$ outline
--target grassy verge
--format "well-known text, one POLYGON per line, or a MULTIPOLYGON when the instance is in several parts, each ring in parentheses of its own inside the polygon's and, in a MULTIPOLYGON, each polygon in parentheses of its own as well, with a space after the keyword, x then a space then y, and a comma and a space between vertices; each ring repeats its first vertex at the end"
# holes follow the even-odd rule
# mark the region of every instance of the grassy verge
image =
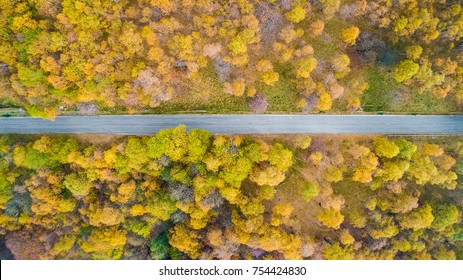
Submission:
POLYGON ((267 113, 274 113, 283 112, 292 113, 301 111, 296 106, 298 97, 298 93, 292 80, 295 78, 291 67, 278 65, 274 68, 279 74, 279 81, 273 86, 268 86, 262 83, 258 84, 257 88, 257 92, 266 96, 269 105, 267 113))
MULTIPOLYGON (((141 111, 141 113, 150 114, 189 113, 227 114, 236 113, 252 113, 248 105, 249 97, 243 96, 239 97, 224 93, 223 86, 218 77, 213 66, 208 67, 200 70, 197 77, 191 81, 183 81, 182 92, 172 97, 172 99, 162 104, 158 107, 141 111)), ((292 82, 293 77, 292 68, 280 66, 274 68, 280 73, 280 80, 272 87, 259 82, 256 87, 258 93, 266 96, 269 105, 267 113, 294 113, 300 111, 296 106, 298 95, 294 85, 292 82)), ((122 114, 126 113, 125 107, 110 109, 102 109, 102 114, 122 114)))
POLYGON ((392 73, 387 70, 376 67, 371 67, 364 70, 367 82, 369 83, 369 89, 365 91, 361 99, 363 108, 365 112, 380 112, 378 111, 397 113, 439 114, 444 114, 454 112, 461 112, 463 108, 459 106, 449 97, 442 99, 437 99, 430 93, 419 94, 412 92, 404 86, 397 83, 394 79, 392 73))

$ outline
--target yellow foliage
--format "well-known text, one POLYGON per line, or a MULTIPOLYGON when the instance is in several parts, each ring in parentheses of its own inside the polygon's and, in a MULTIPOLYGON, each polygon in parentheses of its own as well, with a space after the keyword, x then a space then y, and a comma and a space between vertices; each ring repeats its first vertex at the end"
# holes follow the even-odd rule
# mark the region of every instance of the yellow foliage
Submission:
POLYGON ((232 214, 232 221, 236 228, 236 229, 246 233, 257 233, 259 232, 263 225, 264 219, 263 215, 252 216, 252 215, 249 216, 244 219, 240 217, 240 216, 235 209, 232 214))
POLYGON ((228 45, 228 47, 232 55, 235 56, 242 54, 247 52, 247 47, 246 43, 243 39, 243 38, 239 36, 235 36, 235 37, 231 39, 228 45))
POLYGON ((352 26, 345 29, 341 32, 341 37, 343 41, 349 45, 354 45, 356 41, 356 40, 360 33, 360 29, 359 28, 355 26, 352 26))
POLYGON ((444 149, 435 144, 431 144, 425 143, 427 144, 423 144, 421 148, 421 152, 427 155, 435 157, 438 157, 444 154, 444 149))
POLYGON ((191 228, 195 230, 199 230, 207 226, 208 220, 198 219, 190 219, 190 221, 189 223, 191 228))
POLYGON ((231 187, 225 187, 220 189, 220 192, 224 199, 225 198, 229 203, 233 204, 237 204, 240 202, 241 194, 239 190, 231 187))
POLYGON ((206 165, 206 167, 209 171, 216 172, 217 172, 220 167, 222 164, 222 162, 217 158, 212 156, 208 156, 203 160, 206 165))
POLYGON ((56 255, 70 251, 74 245, 76 241, 76 236, 72 235, 64 235, 54 244, 52 249, 50 250, 50 254, 52 255, 56 255))
POLYGON ((302 7, 297 6, 285 14, 285 17, 290 21, 294 23, 298 23, 305 19, 306 13, 305 9, 302 7))
POLYGON ((57 75, 52 74, 48 76, 47 81, 56 89, 64 89, 68 88, 69 85, 65 78, 62 77, 57 75))
POLYGON ((34 29, 38 27, 38 23, 34 20, 31 17, 31 12, 27 12, 20 16, 17 16, 13 18, 12 24, 12 28, 15 33, 20 33, 22 29, 28 28, 29 29, 34 29))
POLYGON ((184 35, 178 34, 171 37, 173 38, 168 41, 168 46, 171 51, 178 57, 178 59, 186 61, 193 61, 194 59, 193 41, 193 37, 190 35, 184 35))
POLYGON ((115 164, 117 160, 117 151, 116 146, 114 146, 110 149, 105 151, 104 154, 104 158, 107 163, 107 164, 111 165, 111 166, 115 164))
POLYGON ((155 46, 154 46, 150 48, 148 52, 148 59, 152 61, 158 62, 159 61, 163 58, 164 52, 162 48, 155 46))
POLYGON ((347 54, 337 55, 333 60, 333 66, 335 71, 337 72, 341 72, 346 70, 349 66, 351 62, 349 56, 345 55, 347 54))
POLYGON ((319 36, 324 33, 323 32, 325 27, 325 23, 321 20, 316 20, 312 22, 310 26, 310 31, 311 35, 315 36, 319 36))
POLYGON ((279 74, 276 72, 272 70, 269 70, 269 71, 262 73, 262 81, 266 84, 270 86, 274 86, 275 84, 279 79, 279 74))
POLYGON ((259 247, 266 251, 279 251, 283 253, 286 259, 297 260, 302 258, 299 252, 302 244, 300 238, 288 233, 281 229, 272 227, 266 230, 266 234, 261 237, 258 241, 259 247))
POLYGON ((342 215, 340 211, 330 208, 324 210, 317 215, 317 217, 321 223, 322 222, 325 226, 335 229, 339 229, 341 224, 344 220, 344 216, 342 215))
POLYGON ((309 148, 311 144, 312 140, 313 139, 309 136, 297 136, 297 137, 294 142, 294 144, 297 148, 302 149, 304 150, 309 148))
POLYGON ((289 219, 295 208, 288 204, 278 204, 273 207, 271 221, 271 225, 274 226, 279 226, 283 224, 287 224, 289 221, 289 219))
POLYGON ((85 157, 81 152, 77 151, 72 151, 72 152, 68 154, 67 159, 69 163, 73 163, 78 165, 82 168, 87 169, 91 166, 89 158, 85 157))
POLYGON ((55 60, 50 56, 47 56, 41 60, 40 61, 40 65, 43 70, 52 74, 54 74, 58 75, 61 69, 61 68, 55 60))
POLYGON ((193 259, 198 258, 201 252, 201 245, 198 240, 198 236, 195 232, 190 230, 183 225, 178 224, 170 230, 170 234, 169 243, 174 247, 183 252, 193 259))
POLYGON ((309 157, 312 162, 314 165, 318 165, 320 164, 322 159, 323 159, 323 154, 319 151, 312 153, 309 157))
POLYGON ((350 234, 348 230, 343 230, 341 233, 340 240, 343 245, 350 245, 354 243, 355 241, 354 237, 350 234))
POLYGON ((284 217, 288 217, 293 213, 294 209, 294 207, 289 204, 278 204, 274 206, 273 211, 274 214, 279 215, 284 217))
POLYGON ((257 92, 256 88, 252 86, 251 86, 249 87, 248 87, 246 91, 246 95, 249 97, 251 97, 255 96, 255 95, 257 92))
POLYGON ((105 206, 102 208, 96 208, 92 205, 91 205, 87 212, 87 215, 89 219, 89 223, 92 225, 97 226, 108 226, 117 225, 123 222, 124 218, 123 214, 120 211, 109 206, 105 206))
POLYGON ((279 169, 273 166, 270 166, 263 170, 255 169, 253 173, 250 177, 250 179, 258 184, 258 185, 263 186, 263 185, 276 186, 282 182, 285 178, 285 174, 278 170, 279 169))
POLYGON ((307 105, 307 100, 304 98, 300 98, 297 103, 297 107, 301 109, 306 107, 307 105))
POLYGON ((263 214, 265 210, 265 206, 261 203, 260 199, 257 199, 255 198, 251 200, 244 204, 239 205, 239 207, 242 213, 247 216, 249 215, 253 215, 254 216, 263 214))
POLYGON ((318 64, 316 59, 312 56, 308 56, 308 57, 301 58, 296 64, 296 72, 298 77, 306 78, 310 78, 310 73, 316 68, 318 64))
POLYGON ((221 230, 214 228, 210 230, 209 230, 207 234, 207 238, 210 244, 215 247, 219 247, 223 245, 225 241, 223 234, 223 233, 221 230))
POLYGON ((419 59, 421 57, 423 50, 424 49, 420 46, 418 45, 414 45, 406 48, 407 57, 410 59, 415 60, 419 59))
POLYGON ((127 203, 132 197, 134 193, 136 188, 136 184, 134 180, 130 180, 129 182, 124 183, 119 186, 117 192, 118 190, 117 195, 112 195, 111 198, 113 201, 117 201, 121 203, 127 203))
POLYGON ((317 106, 319 110, 324 111, 330 110, 332 107, 332 99, 329 93, 325 92, 322 92, 320 95, 320 100, 317 106))
POLYGON ((31 210, 39 215, 52 215, 58 213, 63 213, 70 212, 74 210, 76 206, 76 201, 73 199, 63 199, 60 194, 61 190, 59 189, 51 188, 48 186, 44 186, 36 188, 29 188, 30 195, 33 200, 33 202, 31 206, 31 210))
POLYGON ((103 255, 103 258, 114 259, 120 258, 122 251, 117 249, 122 249, 126 242, 126 230, 119 230, 118 227, 100 227, 92 230, 91 234, 90 234, 86 240, 82 242, 81 247, 82 250, 88 253, 99 253, 103 255))
POLYGON ((236 81, 232 83, 234 84, 227 83, 229 82, 224 83, 224 92, 228 94, 231 94, 235 96, 241 96, 244 94, 246 86, 244 82, 242 81, 236 81))
POLYGON ((273 66, 271 62, 270 61, 265 59, 260 59, 262 60, 259 60, 256 67, 257 71, 262 72, 266 72, 272 70, 273 70, 273 66))
POLYGON ((361 102, 359 98, 357 97, 352 97, 350 98, 349 98, 348 102, 348 106, 350 110, 356 110, 360 108, 361 106, 361 102))
POLYGON ((155 32, 151 30, 152 29, 148 26, 144 26, 142 29, 141 33, 142 37, 146 40, 147 44, 151 46, 155 46, 159 44, 159 40, 157 37, 155 32))
POLYGON ((130 212, 132 216, 140 216, 146 214, 147 212, 144 206, 140 204, 136 204, 131 207, 130 212))

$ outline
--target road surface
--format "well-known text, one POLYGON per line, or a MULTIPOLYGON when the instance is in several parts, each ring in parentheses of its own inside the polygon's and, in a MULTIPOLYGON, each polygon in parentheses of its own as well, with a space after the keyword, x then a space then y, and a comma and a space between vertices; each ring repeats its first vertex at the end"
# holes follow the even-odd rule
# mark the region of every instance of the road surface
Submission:
POLYGON ((400 115, 112 115, 105 116, 65 116, 57 117, 55 121, 50 121, 27 117, 0 118, 0 133, 37 134, 75 134, 79 133, 86 134, 113 134, 136 135, 147 135, 155 133, 161 129, 175 127, 180 124, 184 124, 190 129, 196 128, 205 129, 212 133, 229 134, 429 134, 463 134, 463 116, 422 116, 400 115))

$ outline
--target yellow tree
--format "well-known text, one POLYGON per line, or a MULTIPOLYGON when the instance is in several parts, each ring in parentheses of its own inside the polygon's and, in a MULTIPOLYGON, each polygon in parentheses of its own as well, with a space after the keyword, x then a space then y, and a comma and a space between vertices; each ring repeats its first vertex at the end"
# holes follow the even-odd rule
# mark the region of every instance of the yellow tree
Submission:
POLYGON ((178 224, 174 227, 170 231, 169 243, 174 247, 186 254, 193 259, 198 258, 201 253, 201 248, 202 248, 201 244, 198 239, 199 237, 195 232, 189 229, 185 226, 181 224, 178 224))
POLYGON ((81 242, 80 246, 84 252, 91 253, 94 259, 119 259, 122 255, 124 246, 126 242, 126 230, 119 230, 118 227, 100 227, 92 230, 90 234, 85 241, 81 242))
POLYGON ((317 215, 318 220, 323 224, 328 227, 335 229, 339 229, 341 224, 344 220, 344 217, 339 210, 336 210, 332 208, 330 208, 324 210, 317 215))
POLYGON ((354 45, 360 33, 360 29, 359 28, 355 26, 352 26, 342 30, 341 35, 341 39, 346 43, 349 45, 354 45))

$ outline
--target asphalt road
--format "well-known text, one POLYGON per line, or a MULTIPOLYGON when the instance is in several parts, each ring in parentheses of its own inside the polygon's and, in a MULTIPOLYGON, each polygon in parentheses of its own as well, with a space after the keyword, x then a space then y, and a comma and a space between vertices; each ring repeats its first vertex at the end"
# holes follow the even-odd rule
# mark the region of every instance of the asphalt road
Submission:
POLYGON ((184 123, 189 129, 196 128, 206 129, 212 133, 229 134, 463 134, 463 116, 420 116, 398 115, 114 115, 112 116, 65 116, 57 117, 55 121, 50 121, 27 117, 0 118, 0 133, 37 134, 77 133, 90 134, 107 134, 148 135, 163 129, 176 126, 184 123))

